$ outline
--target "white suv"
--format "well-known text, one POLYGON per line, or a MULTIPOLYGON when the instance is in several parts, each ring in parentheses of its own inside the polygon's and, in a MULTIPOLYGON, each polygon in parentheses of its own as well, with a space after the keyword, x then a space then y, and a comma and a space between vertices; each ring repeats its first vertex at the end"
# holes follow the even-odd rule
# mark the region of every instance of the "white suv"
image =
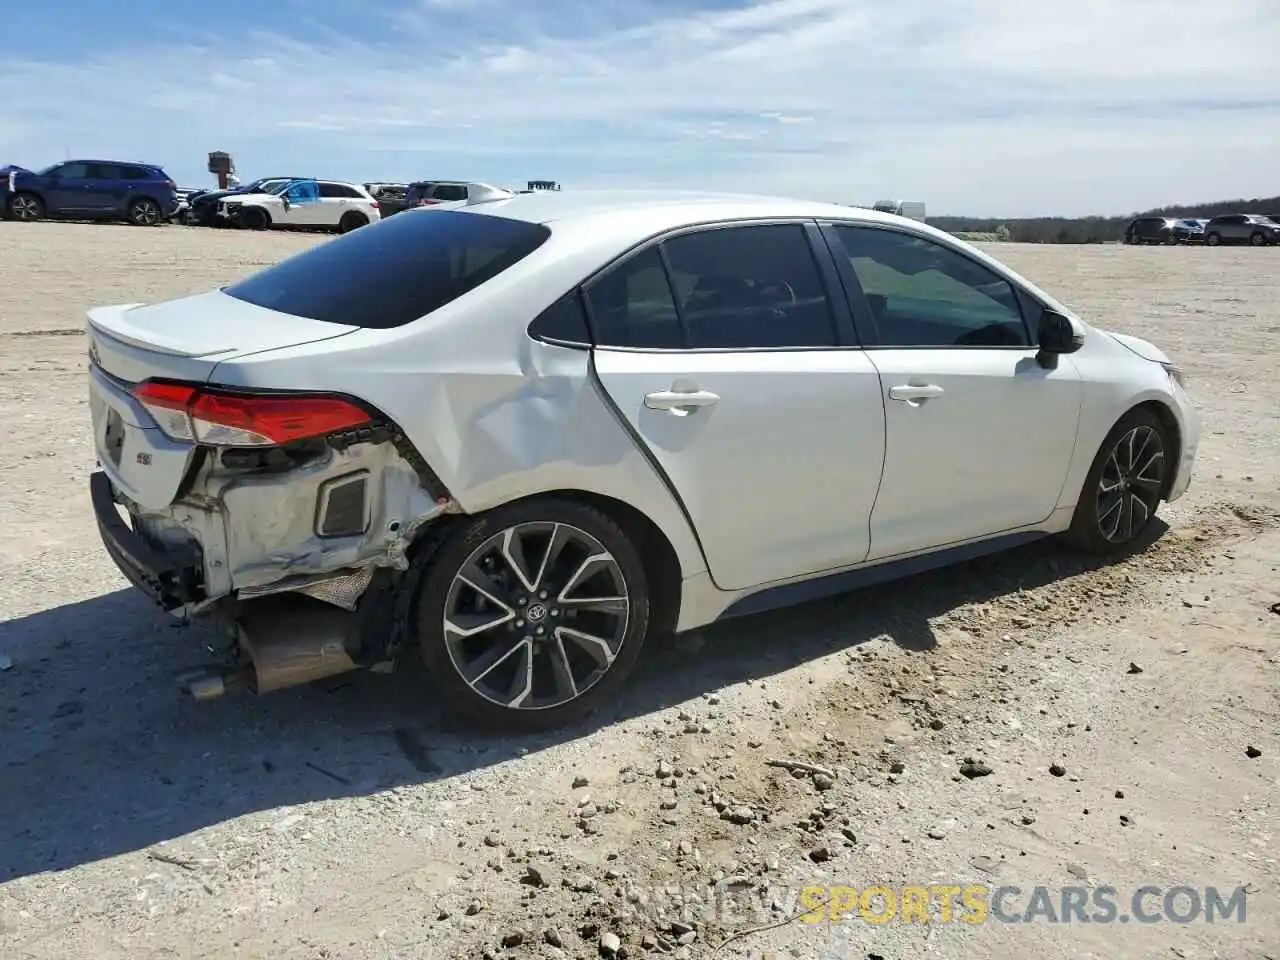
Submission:
POLYGON ((294 228, 328 229, 346 233, 381 219, 380 205, 364 186, 352 183, 320 180, 293 180, 276 184, 265 192, 230 195, 218 202, 217 215, 232 224, 247 229, 294 228))
POLYGON ((1140 545, 1160 501, 1180 497, 1189 485, 1200 429, 1177 368, 1151 343, 1091 327, 1056 300, 984 253, 917 221, 833 204, 733 196, 604 192, 498 194, 455 210, 414 210, 310 250, 228 287, 167 303, 96 308, 89 313, 91 408, 100 469, 90 483, 102 539, 123 573, 174 615, 213 613, 232 627, 238 662, 198 680, 193 690, 210 696, 243 679, 263 691, 361 666, 413 662, 457 710, 503 726, 544 727, 568 722, 611 698, 651 635, 816 597, 1060 533, 1095 552, 1114 553, 1140 545))

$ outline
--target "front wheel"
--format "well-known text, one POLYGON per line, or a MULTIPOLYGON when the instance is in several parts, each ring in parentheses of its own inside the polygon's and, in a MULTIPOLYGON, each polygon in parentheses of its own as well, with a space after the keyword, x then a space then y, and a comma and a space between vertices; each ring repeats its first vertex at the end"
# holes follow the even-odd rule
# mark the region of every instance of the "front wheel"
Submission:
POLYGON ((23 221, 35 221, 43 218, 45 214, 44 206, 39 197, 29 193, 17 193, 10 198, 7 205, 7 212, 11 219, 23 221))
POLYGON ((1250 240, 1251 245, 1256 246, 1265 246, 1267 243, 1267 237, 1261 232, 1256 232, 1251 235, 1250 240))
POLYGON ((1092 553, 1103 555, 1120 553, 1132 546, 1148 528, 1164 495, 1172 452, 1164 425, 1150 410, 1136 409, 1123 416, 1108 435, 1097 454, 1084 484, 1067 537, 1074 544, 1092 553))
POLYGON ((611 699, 634 668, 651 623, 649 589, 641 557, 623 530, 605 514, 584 505, 556 498, 520 502, 468 520, 421 564, 420 585, 412 622, 417 634, 417 658, 449 707, 488 727, 516 732, 553 729, 578 721, 611 699))
POLYGON ((238 224, 242 229, 255 230, 267 230, 271 224, 271 220, 266 211, 256 207, 249 207, 240 209, 237 219, 238 224))

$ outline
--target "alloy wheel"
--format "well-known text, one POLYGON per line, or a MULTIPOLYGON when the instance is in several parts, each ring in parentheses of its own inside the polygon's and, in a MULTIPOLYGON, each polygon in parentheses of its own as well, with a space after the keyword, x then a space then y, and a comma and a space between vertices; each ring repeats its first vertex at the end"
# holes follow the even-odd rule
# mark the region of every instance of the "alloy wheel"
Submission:
POLYGON ((25 195, 18 195, 13 198, 10 207, 12 214, 16 219, 25 221, 39 219, 39 203, 32 197, 25 195))
POLYGON ((1143 529, 1155 511, 1162 493, 1165 473, 1164 443, 1159 431, 1144 424, 1132 427, 1115 444, 1104 462, 1097 490, 1097 514, 1099 531, 1105 540, 1115 544, 1127 542, 1143 529))
POLYGON ((443 633, 449 659, 461 678, 478 697, 512 710, 538 710, 559 706, 582 696, 607 674, 621 650, 628 628, 630 599, 625 576, 618 561, 594 536, 571 524, 556 522, 529 522, 513 525, 487 538, 465 560, 451 582, 444 606, 443 633))
POLYGON ((157 204, 149 200, 141 200, 132 207, 131 218, 135 224, 146 226, 154 225, 160 217, 160 210, 157 204))

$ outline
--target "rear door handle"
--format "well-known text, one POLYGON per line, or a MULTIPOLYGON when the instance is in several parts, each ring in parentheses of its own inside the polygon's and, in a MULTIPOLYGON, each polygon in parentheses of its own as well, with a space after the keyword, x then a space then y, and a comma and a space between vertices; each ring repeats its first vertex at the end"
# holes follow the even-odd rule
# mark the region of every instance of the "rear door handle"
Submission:
POLYGON ((687 391, 668 390, 650 393, 645 396, 644 401, 647 408, 668 413, 677 416, 687 416, 694 408, 711 406, 719 402, 720 396, 712 392, 703 390, 687 391))
POLYGON ((941 396, 944 392, 943 388, 937 385, 931 384, 921 385, 910 384, 891 387, 889 393, 890 399, 913 403, 941 396))

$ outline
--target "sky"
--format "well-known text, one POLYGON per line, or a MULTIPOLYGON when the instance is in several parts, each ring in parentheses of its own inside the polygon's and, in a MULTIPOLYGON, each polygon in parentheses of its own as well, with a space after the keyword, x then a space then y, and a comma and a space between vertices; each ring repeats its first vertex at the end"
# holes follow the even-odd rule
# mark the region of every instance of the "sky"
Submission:
POLYGON ((314 176, 361 181, 448 178, 521 186, 529 179, 554 179, 569 188, 621 186, 730 190, 868 204, 880 199, 924 200, 932 214, 1007 216, 1121 214, 1162 204, 1280 195, 1280 0, 484 0, 178 0, 130 5, 88 0, 43 0, 6 4, 0 48, 0 162, 37 168, 68 157, 141 160, 162 164, 184 187, 207 184, 207 152, 229 151, 243 180, 265 175, 314 176))

